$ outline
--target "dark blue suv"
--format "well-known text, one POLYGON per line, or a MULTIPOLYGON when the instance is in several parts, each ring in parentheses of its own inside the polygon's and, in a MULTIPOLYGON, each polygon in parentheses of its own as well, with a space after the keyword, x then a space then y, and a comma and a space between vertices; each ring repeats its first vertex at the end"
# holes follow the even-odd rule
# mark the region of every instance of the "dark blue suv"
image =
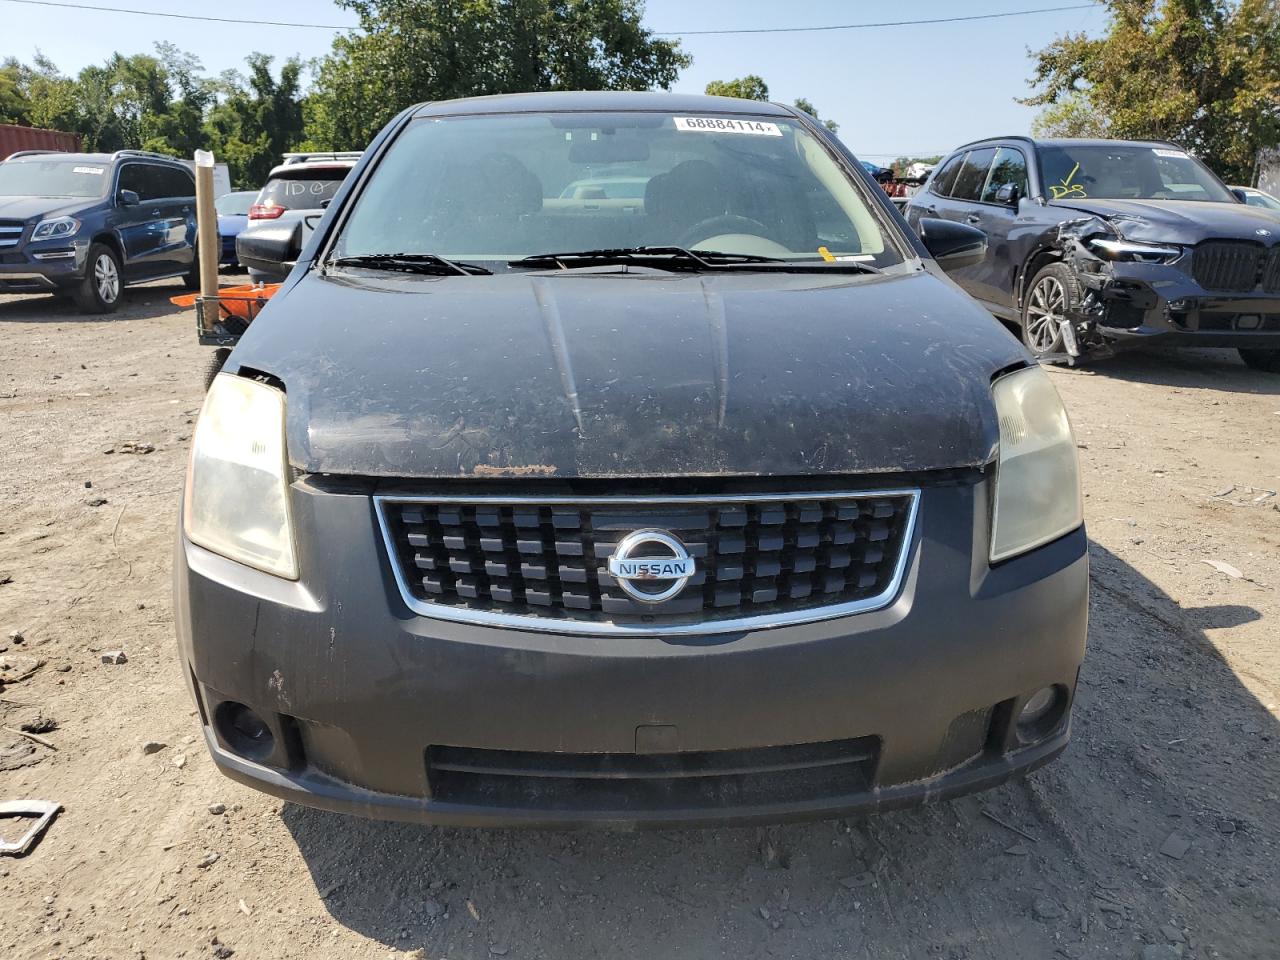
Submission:
POLYGON ((84 313, 111 312, 119 306, 123 286, 171 277, 182 277, 193 290, 198 284, 198 260, 195 255, 196 228, 193 174, 181 161, 159 154, 125 149, 111 154, 22 151, 0 163, 0 293, 48 292, 72 295, 84 313))

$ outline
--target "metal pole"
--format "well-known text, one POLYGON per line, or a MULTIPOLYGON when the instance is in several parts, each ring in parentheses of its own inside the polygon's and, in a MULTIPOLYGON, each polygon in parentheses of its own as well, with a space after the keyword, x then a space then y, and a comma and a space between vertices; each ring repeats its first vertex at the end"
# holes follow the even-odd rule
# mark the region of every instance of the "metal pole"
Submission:
POLYGON ((210 151, 196 150, 194 156, 196 171, 196 197, 198 248, 200 267, 200 290, 202 298, 216 298, 218 291, 218 267, 220 256, 220 240, 217 228, 217 218, 214 202, 214 156, 210 151))

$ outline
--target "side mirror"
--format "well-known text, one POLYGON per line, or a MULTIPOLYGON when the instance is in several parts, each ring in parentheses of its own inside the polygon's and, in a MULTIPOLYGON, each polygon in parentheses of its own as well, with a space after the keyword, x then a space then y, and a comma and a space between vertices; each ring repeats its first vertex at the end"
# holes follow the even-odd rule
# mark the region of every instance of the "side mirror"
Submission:
POLYGON ((926 248, 941 268, 947 272, 978 264, 985 258, 988 244, 986 234, 982 231, 967 225, 936 218, 921 218, 918 227, 918 233, 926 248))
POLYGON ((254 221, 252 228, 241 232, 236 239, 237 258, 248 267, 282 279, 291 270, 301 251, 301 220, 282 224, 270 221, 254 221))
POLYGON ((1017 206, 1021 198, 1020 191, 1017 184, 1011 183, 1006 183, 999 187, 996 194, 996 198, 997 202, 1013 207, 1017 206))
POLYGON ((1248 196, 1244 189, 1238 188, 1231 188, 1232 194, 1242 203, 1248 203, 1248 196))
POLYGON ((122 189, 118 191, 117 198, 119 205, 125 207, 140 205, 140 199, 139 194, 135 191, 127 189, 122 189))

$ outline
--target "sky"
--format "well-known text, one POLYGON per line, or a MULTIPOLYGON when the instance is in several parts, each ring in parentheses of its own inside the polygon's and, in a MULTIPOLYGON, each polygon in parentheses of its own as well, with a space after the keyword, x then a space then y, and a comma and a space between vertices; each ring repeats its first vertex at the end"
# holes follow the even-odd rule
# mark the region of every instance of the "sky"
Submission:
MULTIPOLYGON (((1036 111, 1015 102, 1027 93, 1034 51, 1065 32, 1099 33, 1107 23, 1103 6, 1092 9, 1062 11, 984 21, 801 33, 682 37, 682 46, 695 60, 672 89, 700 93, 708 81, 755 73, 765 78, 773 100, 810 99, 823 117, 839 121, 841 138, 859 157, 882 164, 900 155, 917 156, 944 153, 961 143, 986 136, 1027 133, 1036 111)), ((111 12, 75 11, 0 1, 0 56, 29 60, 38 49, 70 74, 113 53, 152 52, 154 43, 166 40, 197 56, 211 75, 241 65, 245 54, 258 50, 282 59, 295 54, 308 58, 328 53, 334 30, 201 23, 111 12)), ((657 32, 828 25, 971 15, 1061 6, 1086 0, 923 0, 895 4, 842 0, 813 0, 800 6, 769 0, 647 0, 645 25, 657 32)), ((356 17, 325 0, 220 0, 215 4, 193 0, 82 0, 105 6, 330 25, 355 24, 356 17)))

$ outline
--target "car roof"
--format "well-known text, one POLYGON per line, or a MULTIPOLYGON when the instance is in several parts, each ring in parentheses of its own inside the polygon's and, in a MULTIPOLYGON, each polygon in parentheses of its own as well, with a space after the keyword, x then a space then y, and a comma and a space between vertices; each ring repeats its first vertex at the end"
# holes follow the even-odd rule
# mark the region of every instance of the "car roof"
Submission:
POLYGON ((786 117, 795 115, 794 111, 781 104, 724 97, 655 92, 608 91, 566 91, 512 94, 467 98, 423 103, 414 108, 413 117, 526 112, 633 111, 734 113, 786 117))
POLYGON ((962 150, 1003 142, 1020 142, 1040 147, 1105 146, 1109 144, 1148 147, 1178 147, 1173 141, 1151 140, 1129 140, 1114 138, 1035 138, 1022 135, 1002 135, 983 138, 961 145, 950 152, 953 154, 962 150))
POLYGON ((141 160, 180 166, 186 170, 190 169, 183 161, 178 158, 145 151, 122 150, 114 153, 98 152, 75 152, 48 150, 22 150, 10 155, 4 162, 46 161, 51 159, 106 164, 123 160, 141 160))

